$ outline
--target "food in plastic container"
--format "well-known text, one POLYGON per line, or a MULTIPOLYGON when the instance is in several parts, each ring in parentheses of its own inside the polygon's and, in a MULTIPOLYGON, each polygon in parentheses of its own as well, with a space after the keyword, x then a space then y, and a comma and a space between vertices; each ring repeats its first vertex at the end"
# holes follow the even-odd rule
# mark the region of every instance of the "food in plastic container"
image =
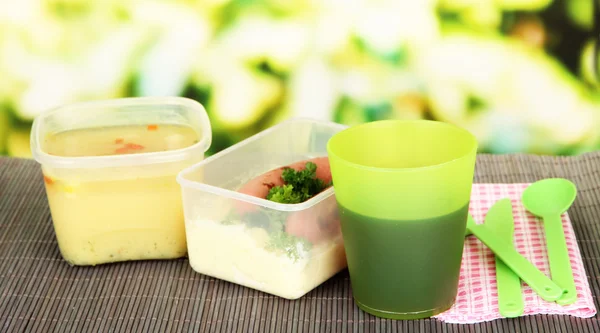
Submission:
POLYGON ((49 204, 59 248, 64 259, 72 265, 91 265, 130 260, 178 258, 184 256, 187 250, 180 188, 175 177, 182 169, 202 160, 211 142, 211 130, 209 120, 203 107, 195 101, 183 98, 155 98, 143 97, 79 103, 65 106, 46 112, 35 119, 31 137, 32 156, 41 164, 49 204))
POLYGON ((316 162, 316 174, 320 177, 322 172, 327 172, 326 145, 330 137, 346 127, 338 124, 304 119, 293 119, 281 123, 216 154, 199 163, 182 171, 177 178, 183 192, 189 260, 192 267, 197 272, 290 299, 299 298, 346 267, 346 263, 336 200, 331 186, 303 202, 290 204, 271 201, 261 197, 271 188, 283 184, 277 177, 287 165, 301 171, 308 160, 316 162))

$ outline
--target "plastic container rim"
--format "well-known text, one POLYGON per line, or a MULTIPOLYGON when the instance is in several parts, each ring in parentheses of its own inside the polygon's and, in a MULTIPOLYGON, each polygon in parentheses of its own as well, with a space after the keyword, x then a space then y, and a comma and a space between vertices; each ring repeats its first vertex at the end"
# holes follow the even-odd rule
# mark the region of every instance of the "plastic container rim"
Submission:
POLYGON ((30 141, 32 155, 38 163, 56 168, 100 168, 145 165, 182 161, 188 158, 191 154, 201 149, 203 154, 209 149, 212 139, 212 131, 209 118, 203 105, 196 101, 185 97, 129 97, 115 99, 80 102, 59 106, 42 113, 35 117, 32 127, 30 141), (134 106, 146 106, 153 106, 168 105, 184 107, 198 114, 200 118, 200 131, 201 137, 198 142, 190 146, 183 148, 161 152, 153 152, 134 154, 103 156, 68 157, 52 155, 42 151, 39 133, 43 120, 54 114, 79 109, 104 107, 108 108, 134 106))
POLYGON ((366 123, 351 127, 337 133, 336 135, 341 135, 341 134, 362 129, 366 127, 375 127, 384 126, 392 124, 408 124, 412 123, 423 124, 428 124, 428 126, 438 126, 452 128, 466 135, 472 140, 472 146, 470 150, 458 157, 440 163, 418 167, 396 168, 389 168, 377 167, 351 162, 346 159, 341 157, 335 153, 331 146, 334 139, 335 135, 327 142, 327 147, 328 155, 336 158, 342 163, 348 166, 368 171, 396 173, 415 172, 419 172, 426 171, 443 167, 447 165, 466 158, 471 155, 477 152, 478 146, 478 142, 475 136, 469 131, 461 127, 455 125, 440 121, 422 119, 416 120, 397 120, 391 119, 389 120, 383 120, 366 123))
POLYGON ((257 140, 290 123, 309 122, 307 123, 323 125, 342 130, 348 127, 348 126, 333 122, 301 117, 295 117, 283 121, 278 124, 264 130, 205 159, 180 171, 177 176, 177 182, 183 187, 181 189, 190 188, 230 198, 281 211, 299 211, 307 209, 319 203, 334 194, 334 190, 333 186, 306 201, 296 204, 283 204, 245 194, 235 191, 211 185, 201 182, 189 180, 184 177, 189 174, 219 158, 233 151, 249 144, 257 140))

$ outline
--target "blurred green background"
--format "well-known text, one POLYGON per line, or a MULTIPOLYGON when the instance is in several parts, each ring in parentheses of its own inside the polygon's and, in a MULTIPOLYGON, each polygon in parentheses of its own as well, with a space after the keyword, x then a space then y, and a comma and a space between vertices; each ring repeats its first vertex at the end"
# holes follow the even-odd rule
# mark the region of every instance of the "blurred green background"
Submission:
POLYGON ((521 152, 558 155, 571 155, 600 149, 600 90, 593 66, 595 11, 595 0, 410 0, 370 1, 348 0, 190 0, 186 1, 68 0, 10 0, 0 2, 0 154, 30 158, 29 133, 32 119, 44 110, 75 101, 121 97, 179 95, 199 100, 207 109, 215 132, 210 155, 287 118, 300 116, 329 120, 351 125, 381 119, 435 119, 463 126, 478 136, 482 152, 495 153, 521 152))

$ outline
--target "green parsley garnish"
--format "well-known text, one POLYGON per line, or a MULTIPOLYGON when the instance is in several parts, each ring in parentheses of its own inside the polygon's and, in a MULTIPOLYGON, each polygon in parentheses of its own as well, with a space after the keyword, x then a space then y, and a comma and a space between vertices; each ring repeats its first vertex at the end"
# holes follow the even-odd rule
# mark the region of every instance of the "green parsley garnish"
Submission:
POLYGON ((317 166, 312 162, 307 162, 304 170, 298 171, 291 168, 285 168, 282 173, 282 178, 285 184, 282 186, 278 186, 271 188, 266 198, 268 200, 280 203, 290 204, 301 203, 311 198, 325 189, 328 185, 316 177, 316 172, 317 166))

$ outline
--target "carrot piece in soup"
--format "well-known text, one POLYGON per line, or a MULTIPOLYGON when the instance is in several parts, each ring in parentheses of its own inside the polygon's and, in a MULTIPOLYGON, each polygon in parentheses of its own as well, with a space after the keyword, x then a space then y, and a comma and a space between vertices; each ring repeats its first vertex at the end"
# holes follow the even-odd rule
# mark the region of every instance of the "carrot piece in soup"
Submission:
POLYGON ((158 125, 154 124, 151 124, 147 126, 147 129, 150 131, 154 131, 158 129, 158 125))
POLYGON ((44 175, 43 177, 46 184, 51 185, 55 182, 54 181, 51 177, 44 175))
POLYGON ((115 150, 115 152, 119 154, 128 153, 135 150, 140 150, 144 149, 144 146, 137 144, 131 143, 127 143, 122 147, 115 150))
POLYGON ((128 143, 124 146, 132 150, 139 150, 144 149, 144 146, 137 144, 132 143, 128 143))

